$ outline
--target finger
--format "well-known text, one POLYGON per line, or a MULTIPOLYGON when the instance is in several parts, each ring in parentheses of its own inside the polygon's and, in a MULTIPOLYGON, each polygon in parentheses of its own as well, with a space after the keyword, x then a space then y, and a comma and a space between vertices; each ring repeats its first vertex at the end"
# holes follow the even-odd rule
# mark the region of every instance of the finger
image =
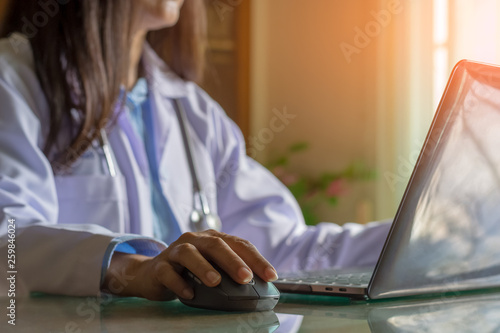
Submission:
POLYGON ((252 269, 259 276, 266 281, 273 281, 277 279, 277 274, 275 270, 250 242, 237 237, 228 235, 214 230, 208 230, 203 232, 189 232, 184 234, 175 242, 171 246, 176 243, 182 243, 186 242, 194 245, 204 257, 212 260, 231 276, 235 281, 243 284, 249 282, 253 276, 252 269))
POLYGON ((229 235, 226 235, 222 237, 228 245, 257 275, 266 281, 270 281, 269 282, 277 280, 278 276, 276 271, 272 265, 263 257, 254 245, 250 242, 241 238, 229 235))
POLYGON ((235 281, 242 284, 247 283, 253 278, 253 273, 251 269, 231 248, 223 238, 225 234, 216 231, 210 230, 198 234, 196 238, 191 240, 192 244, 197 248, 202 256, 212 261, 216 264, 223 270, 228 273, 231 278, 235 281))
POLYGON ((245 284, 251 281, 253 277, 253 273, 250 267, 245 263, 243 259, 238 256, 224 240, 218 238, 220 245, 217 246, 218 250, 215 250, 215 247, 211 247, 203 254, 209 258, 223 270, 235 281, 241 284, 245 284))
POLYGON ((189 285, 169 263, 165 262, 159 262, 156 267, 156 277, 159 283, 160 283, 168 289, 179 297, 187 299, 193 299, 194 295, 193 289, 189 285))
POLYGON ((221 279, 220 275, 205 258, 199 251, 196 246, 190 243, 182 243, 174 246, 169 253, 168 260, 188 269, 202 281, 206 286, 213 287, 219 284, 221 279))

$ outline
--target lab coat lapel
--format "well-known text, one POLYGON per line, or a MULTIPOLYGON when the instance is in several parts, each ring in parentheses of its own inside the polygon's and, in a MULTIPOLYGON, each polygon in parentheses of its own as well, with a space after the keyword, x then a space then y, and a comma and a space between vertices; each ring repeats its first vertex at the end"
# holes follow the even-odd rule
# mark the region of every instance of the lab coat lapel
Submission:
POLYGON ((158 57, 158 56, 148 43, 145 43, 142 59, 142 63, 148 84, 149 90, 149 97, 151 105, 155 129, 156 151, 157 160, 160 166, 166 147, 171 135, 170 130, 173 124, 171 119, 175 119, 175 113, 172 104, 173 100, 177 98, 183 98, 188 94, 185 82, 169 69, 163 60, 158 57))
MULTIPOLYGON (((193 185, 180 130, 174 107, 175 99, 181 99, 184 103, 188 120, 188 132, 193 131, 193 123, 198 125, 196 129, 202 131, 206 120, 199 114, 199 110, 192 110, 193 104, 189 99, 194 95, 194 84, 187 83, 176 75, 156 54, 147 43, 142 58, 143 66, 148 82, 152 112, 154 119, 154 124, 158 163, 159 167, 159 176, 164 194, 168 200, 182 232, 193 230, 189 222, 189 215, 193 208, 193 185)), ((201 183, 214 185, 213 172, 209 167, 211 163, 211 157, 196 135, 189 135, 193 141, 192 147, 196 165, 201 183)), ((216 212, 215 186, 206 186, 205 192, 212 208, 216 212)))
POLYGON ((151 201, 149 186, 149 177, 144 172, 134 152, 130 142, 129 136, 119 122, 119 126, 115 126, 110 132, 109 139, 113 154, 119 169, 125 178, 130 220, 129 232, 152 237, 154 236, 150 203, 151 201))
POLYGON ((190 230, 188 223, 188 217, 192 209, 192 183, 181 137, 171 99, 165 97, 154 93, 151 97, 151 104, 152 112, 155 117, 155 128, 157 143, 157 149, 159 177, 165 197, 166 197, 179 224, 181 232, 185 232, 190 230))

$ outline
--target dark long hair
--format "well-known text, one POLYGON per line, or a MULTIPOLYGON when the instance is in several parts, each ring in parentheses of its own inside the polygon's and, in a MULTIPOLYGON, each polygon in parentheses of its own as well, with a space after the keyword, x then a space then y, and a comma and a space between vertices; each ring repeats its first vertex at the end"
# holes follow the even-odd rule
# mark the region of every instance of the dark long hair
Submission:
MULTIPOLYGON (((77 0, 27 1, 11 0, 0 35, 5 38, 15 31, 24 33, 29 39, 34 55, 36 72, 48 101, 50 112, 50 123, 44 147, 45 154, 50 157, 54 171, 61 167, 66 167, 80 157, 96 138, 112 117, 113 107, 118 99, 121 85, 125 83, 128 73, 134 0, 77 0), (70 133, 70 140, 62 142, 60 135, 62 131, 70 133), (75 111, 79 116, 71 116, 75 111)), ((187 80, 199 81, 203 72, 206 20, 203 0, 185 0, 178 23, 172 27, 148 33, 147 39, 158 54, 178 75, 187 80)))

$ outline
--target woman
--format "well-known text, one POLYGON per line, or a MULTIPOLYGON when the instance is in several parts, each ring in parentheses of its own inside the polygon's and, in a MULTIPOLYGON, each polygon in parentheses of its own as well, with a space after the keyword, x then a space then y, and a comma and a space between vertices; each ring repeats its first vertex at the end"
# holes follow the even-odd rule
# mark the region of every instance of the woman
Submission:
POLYGON ((193 292, 179 274, 187 267, 208 286, 217 286, 221 277, 207 260, 217 264, 239 283, 249 282, 254 272, 266 281, 276 280, 277 274, 271 263, 280 270, 308 269, 330 266, 374 264, 388 230, 388 224, 348 225, 343 228, 330 223, 307 229, 294 198, 268 171, 245 155, 244 141, 239 130, 217 105, 194 83, 202 72, 203 0, 93 0, 77 1, 25 2, 13 1, 3 35, 10 37, 0 42, 0 221, 3 238, 0 246, 7 251, 6 230, 9 219, 15 219, 18 280, 18 293, 34 291, 72 295, 93 295, 104 289, 119 295, 139 296, 157 300, 171 299, 176 295, 191 299, 193 292), (201 190, 210 210, 217 213, 222 221, 222 232, 212 230, 195 232, 197 224, 189 220, 194 210, 201 210, 192 170, 198 173, 201 190), (190 168, 186 140, 191 144, 194 168, 190 168), (187 140, 183 139, 183 119, 187 140))

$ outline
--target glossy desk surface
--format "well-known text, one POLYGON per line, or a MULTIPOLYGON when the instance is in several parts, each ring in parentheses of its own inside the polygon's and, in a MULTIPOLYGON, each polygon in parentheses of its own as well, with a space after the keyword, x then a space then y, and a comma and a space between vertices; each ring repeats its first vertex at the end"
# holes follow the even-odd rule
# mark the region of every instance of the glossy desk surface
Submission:
MULTIPOLYGON (((189 308, 178 301, 164 302, 155 302, 134 298, 84 298, 49 296, 40 296, 16 300, 16 326, 8 325, 5 314, 2 315, 1 332, 153 332, 282 332, 288 333, 301 332, 487 332, 500 332, 500 289, 487 291, 419 298, 411 298, 364 302, 324 296, 311 296, 284 294, 274 311, 246 313, 230 313, 189 308)), ((5 313, 4 304, 8 304, 8 298, 0 298, 0 302, 5 313)))

